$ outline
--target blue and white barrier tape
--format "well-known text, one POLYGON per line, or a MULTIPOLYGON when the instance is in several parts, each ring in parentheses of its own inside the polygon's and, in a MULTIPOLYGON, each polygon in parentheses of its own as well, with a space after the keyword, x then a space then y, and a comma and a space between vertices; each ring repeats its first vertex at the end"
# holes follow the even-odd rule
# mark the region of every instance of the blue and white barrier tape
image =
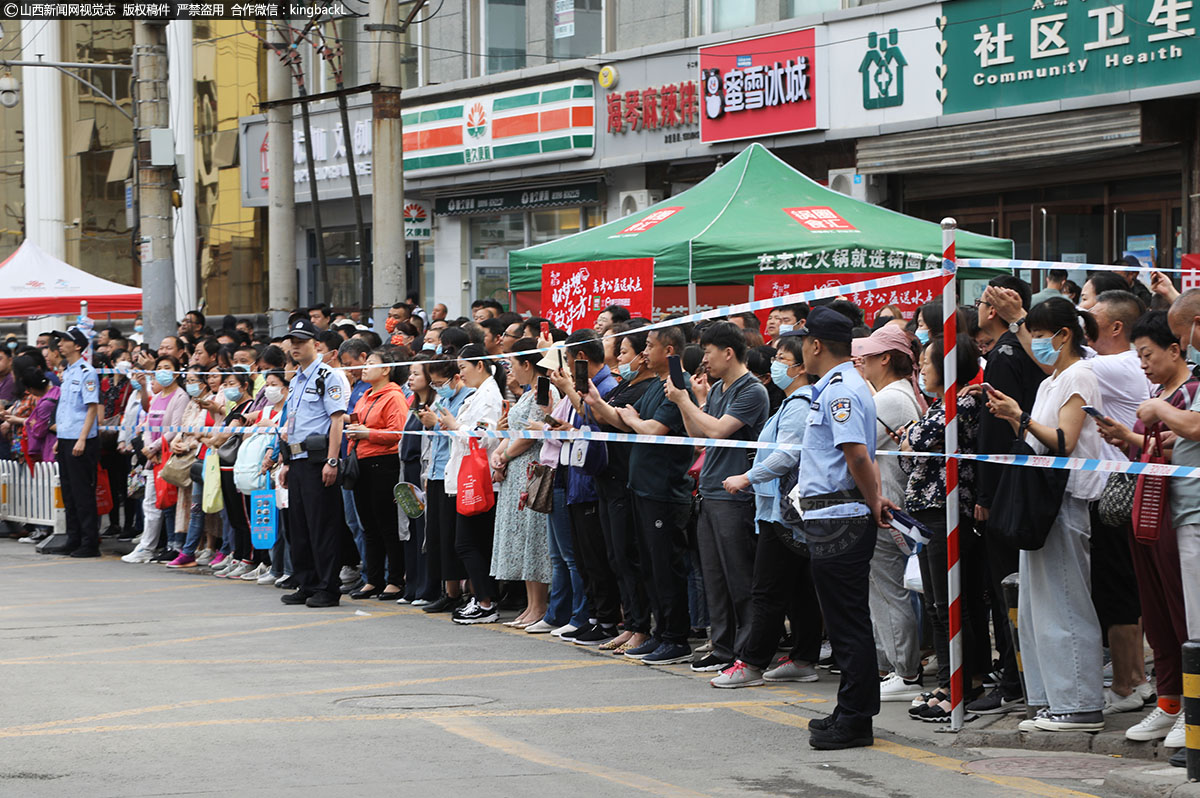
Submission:
MULTIPOLYGON (((767 442, 603 432, 585 429, 566 431, 534 430, 371 430, 397 435, 465 438, 469 437, 520 440, 581 440, 646 444, 766 450, 804 451, 802 445, 767 442)), ((1011 465, 1083 471, 1176 477, 1200 477, 1200 467, 1040 455, 975 454, 960 453, 952 456, 961 460, 1011 465)), ((191 426, 172 425, 139 428, 141 432, 182 433, 198 434, 227 433, 242 434, 277 433, 279 428, 191 426)), ((880 451, 877 455, 945 458, 945 453, 880 451)), ((99 431, 130 431, 120 426, 101 426, 99 431)))

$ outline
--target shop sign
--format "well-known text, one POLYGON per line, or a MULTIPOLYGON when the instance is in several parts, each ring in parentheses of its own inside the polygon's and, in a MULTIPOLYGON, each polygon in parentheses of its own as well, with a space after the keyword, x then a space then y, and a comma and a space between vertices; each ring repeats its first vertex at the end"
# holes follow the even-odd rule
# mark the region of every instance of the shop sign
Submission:
POLYGON ((415 177, 467 171, 476 167, 499 168, 526 163, 591 155, 594 147, 594 85, 589 81, 571 81, 419 107, 402 116, 405 173, 415 177))
MULTIPOLYGON (((756 275, 754 281, 754 298, 759 300, 789 295, 817 289, 889 276, 888 272, 854 272, 833 274, 798 274, 756 275)), ((842 296, 856 305, 865 313, 865 320, 868 325, 872 324, 878 311, 886 305, 898 305, 908 317, 922 305, 939 295, 940 288, 933 287, 933 280, 925 284, 913 284, 846 294, 842 296)), ((759 311, 758 315, 764 327, 769 311, 759 311)))
POLYGON ((801 30, 699 48, 699 63, 702 100, 701 141, 708 143, 772 135, 814 129, 822 126, 823 114, 819 113, 816 77, 817 28, 801 30))
POLYGON ((941 13, 941 5, 934 4, 915 9, 831 22, 828 26, 827 64, 829 72, 846 91, 839 90, 838 101, 830 104, 830 127, 834 129, 853 129, 901 121, 934 118, 942 112, 936 91, 941 88, 940 72, 941 62, 937 47, 942 35, 933 23, 941 13))
POLYGON ((594 205, 600 202, 599 183, 583 183, 528 189, 517 189, 499 192, 489 192, 451 197, 440 197, 435 200, 435 212, 439 215, 457 215, 488 214, 572 205, 594 205))
MULTIPOLYGON (((610 92, 605 96, 607 125, 606 132, 610 134, 620 134, 694 127, 699 123, 697 99, 697 85, 693 79, 649 88, 610 92)), ((698 134, 682 133, 680 140, 697 139, 698 134)))
POLYGON ((698 58, 694 50, 667 53, 605 65, 597 79, 597 113, 603 128, 598 144, 600 158, 645 161, 683 157, 688 147, 698 143, 701 108, 700 86, 697 80, 698 58))
POLYGON ((409 200, 405 199, 403 211, 404 235, 406 240, 415 241, 430 240, 432 236, 432 210, 428 202, 420 200, 409 200))
POLYGON ((912 271, 939 267, 942 260, 938 257, 897 251, 871 250, 860 248, 845 248, 825 250, 771 253, 763 253, 758 256, 758 271, 763 272, 823 271, 831 270, 856 272, 869 270, 912 271))
POLYGON ((627 308, 633 317, 649 318, 653 311, 653 291, 654 271, 652 258, 545 264, 542 269, 541 315, 558 328, 568 332, 593 326, 598 315, 608 306, 615 305, 627 308))
POLYGON ((1191 0, 1124 0, 1108 3, 1088 3, 1081 0, 958 0, 943 6, 945 25, 943 111, 953 113, 1115 92, 1192 80, 1200 71, 1200 44, 1196 37, 1200 13, 1191 0))

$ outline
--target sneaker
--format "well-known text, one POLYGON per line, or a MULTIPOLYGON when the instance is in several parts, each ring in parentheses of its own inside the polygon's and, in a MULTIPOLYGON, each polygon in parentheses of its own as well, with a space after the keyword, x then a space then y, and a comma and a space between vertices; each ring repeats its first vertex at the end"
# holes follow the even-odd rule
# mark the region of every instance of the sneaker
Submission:
POLYGON ((354 585, 362 579, 360 571, 356 568, 348 566, 343 566, 340 570, 339 577, 343 585, 354 585))
POLYGON ((990 672, 985 676, 983 677, 982 686, 989 689, 998 687, 1001 683, 1002 679, 1002 674, 1001 670, 997 669, 990 672))
POLYGON ((256 584, 263 585, 272 585, 276 583, 277 579, 282 578, 277 576, 268 568, 257 580, 256 584))
POLYGON ((1133 741, 1151 741, 1165 738, 1169 736, 1175 725, 1182 722, 1183 712, 1172 714, 1168 713, 1160 707, 1156 707, 1152 712, 1125 732, 1126 739, 1133 741))
POLYGON ((819 676, 816 669, 812 664, 804 662, 796 662, 788 658, 783 658, 763 674, 764 681, 773 682, 813 682, 818 680, 819 676))
POLYGON ((465 613, 473 613, 477 606, 477 600, 472 596, 466 604, 461 607, 455 609, 452 613, 452 619, 456 619, 461 615, 465 613))
POLYGON ((909 701, 920 696, 923 684, 923 677, 919 676, 915 681, 906 680, 897 673, 893 672, 880 682, 880 700, 884 702, 909 701))
POLYGON ((196 559, 193 555, 181 553, 176 558, 167 564, 168 568, 190 568, 198 566, 196 559))
POLYGON ((967 704, 966 709, 967 713, 982 715, 1003 714, 1016 711, 1023 711, 1025 706, 1023 697, 1011 698, 1006 698, 1000 688, 995 688, 985 695, 967 704))
POLYGON ((1170 731, 1163 740, 1163 746, 1170 748, 1184 748, 1186 743, 1186 728, 1185 713, 1181 710, 1178 714, 1170 731))
POLYGON ((923 668, 923 676, 936 676, 939 668, 937 657, 936 655, 931 655, 926 661, 926 663, 923 668))
POLYGON ((692 671, 697 672, 719 672, 731 667, 732 663, 725 659, 709 654, 702 658, 692 662, 691 667, 692 671))
POLYGON ((832 647, 830 641, 823 641, 821 647, 818 658, 818 662, 832 658, 832 647))
POLYGON ((1034 717, 1023 720, 1018 724, 1018 729, 1023 732, 1029 732, 1038 731, 1037 720, 1050 717, 1050 712, 1048 707, 1042 707, 1037 709, 1034 717))
POLYGON ((230 569, 219 574, 224 579, 235 580, 239 579, 244 575, 252 571, 254 567, 250 561, 245 560, 236 562, 230 569))
POLYGON ((299 588, 299 581, 293 576, 289 574, 284 574, 280 579, 275 580, 275 587, 279 589, 288 590, 293 590, 299 588))
POLYGON ((873 734, 870 729, 862 730, 851 728, 849 724, 842 722, 835 722, 826 728, 814 730, 810 728, 810 738, 809 743, 812 748, 819 750, 840 750, 857 747, 865 747, 873 745, 873 734))
POLYGON ((179 556, 180 552, 169 548, 158 551, 155 553, 151 561, 155 563, 169 563, 173 561, 179 556))
POLYGON ((1135 690, 1127 696, 1121 696, 1117 694, 1110 688, 1105 690, 1104 703, 1102 714, 1107 715, 1128 712, 1140 711, 1143 707, 1144 702, 1140 694, 1135 690))
POLYGON ((206 566, 211 564, 215 556, 214 550, 209 549, 203 549, 196 554, 195 561, 198 566, 206 566))
POLYGON ((47 530, 43 529, 38 529, 31 532, 27 536, 19 538, 18 542, 23 543, 31 543, 35 544, 40 542, 50 536, 51 533, 47 530))
POLYGON ((129 563, 147 563, 151 561, 153 554, 150 550, 135 549, 135 550, 121 557, 121 561, 129 563))
POLYGON ((1135 692, 1142 698, 1144 707, 1148 707, 1157 703, 1157 696, 1155 688, 1149 681, 1145 681, 1135 687, 1135 692))
POLYGON ((1103 731, 1105 723, 1103 713, 1099 711, 1086 712, 1053 714, 1048 713, 1043 717, 1039 717, 1035 722, 1035 727, 1040 730, 1047 731, 1075 731, 1096 732, 1103 731))
POLYGON ((411 601, 411 606, 418 607, 423 607, 432 603, 429 599, 419 598, 411 601))
POLYGON ((259 564, 258 566, 246 572, 239 577, 243 581, 252 581, 257 583, 263 576, 265 574, 270 574, 269 567, 264 564, 259 564))
POLYGON ((565 635, 573 634, 580 630, 577 627, 569 623, 565 625, 557 628, 550 632, 551 635, 557 637, 562 637, 565 635))
POLYGON ((821 668, 829 670, 830 673, 834 675, 841 675, 841 670, 831 653, 828 657, 824 657, 818 660, 817 666, 821 668))
POLYGON ((452 620, 456 623, 466 625, 495 623, 499 621, 498 603, 494 602, 491 607, 485 608, 473 599, 468 606, 454 613, 452 620))
POLYGON ((241 562, 231 557, 227 557, 218 565, 212 565, 212 570, 211 575, 216 577, 223 578, 226 573, 236 567, 241 562))
POLYGON ((217 551, 209 563, 211 568, 216 569, 224 565, 227 565, 227 561, 229 560, 229 556, 222 552, 217 551))
POLYGON ((1182 748, 1175 752, 1168 760, 1169 765, 1173 767, 1184 768, 1186 767, 1186 759, 1187 749, 1182 748))
POLYGON ((631 659, 641 660, 657 650, 660 646, 661 642, 654 638, 649 638, 646 642, 639 646, 632 648, 625 652, 624 656, 631 659))
POLYGON ((683 643, 672 643, 664 642, 653 652, 641 658, 642 664, 653 665, 666 665, 684 663, 691 661, 693 654, 690 646, 683 643))
POLYGON ((1113 664, 1110 659, 1104 664, 1102 672, 1103 683, 1103 687, 1107 688, 1111 687, 1113 680, 1113 664))
POLYGON ((585 631, 582 630, 575 635, 574 640, 575 644, 583 646, 598 646, 615 638, 618 633, 615 626, 605 626, 597 624, 585 631))
POLYGON ((746 664, 739 659, 717 676, 710 680, 710 684, 716 688, 735 688, 764 685, 763 672, 746 664))

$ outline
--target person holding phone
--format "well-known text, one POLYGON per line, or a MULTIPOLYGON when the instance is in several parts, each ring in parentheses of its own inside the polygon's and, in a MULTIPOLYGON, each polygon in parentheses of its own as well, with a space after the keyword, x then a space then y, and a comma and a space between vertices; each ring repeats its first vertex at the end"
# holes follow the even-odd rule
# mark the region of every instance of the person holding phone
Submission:
POLYGON ((875 459, 876 423, 875 403, 869 387, 854 367, 852 359, 853 322, 846 316, 822 306, 812 309, 802 330, 802 355, 805 371, 817 377, 813 390, 816 400, 806 426, 796 489, 803 518, 803 531, 812 561, 813 579, 835 660, 842 672, 835 712, 810 724, 810 746, 820 750, 835 750, 873 744, 873 716, 879 712, 879 683, 869 607, 870 562, 876 541, 875 526, 887 526, 894 504, 882 495, 875 459))
MULTIPOLYGON (((197 568, 196 554, 204 524, 204 515, 200 509, 203 490, 203 480, 194 479, 190 488, 181 488, 179 492, 188 494, 189 502, 180 506, 187 512, 182 512, 177 508, 176 528, 179 529, 181 516, 183 519, 184 540, 177 556, 166 565, 171 569, 197 568)), ((184 388, 190 400, 183 409, 181 424, 186 427, 196 427, 210 425, 213 419, 200 401, 207 398, 209 390, 203 374, 207 367, 196 365, 188 366, 184 388)), ((198 462, 202 462, 205 450, 200 433, 183 432, 178 434, 170 445, 172 455, 195 455, 198 462)))
MULTIPOLYGON (((545 515, 522 506, 522 497, 528 485, 528 465, 539 457, 543 441, 534 439, 507 439, 501 441, 491 456, 491 465, 499 481, 500 489, 496 499, 496 529, 491 562, 491 574, 496 580, 524 582, 527 595, 526 610, 505 625, 524 629, 542 620, 547 610, 551 565, 545 515)), ((534 339, 523 338, 512 346, 509 371, 522 385, 536 385, 535 390, 523 392, 508 414, 508 429, 516 431, 532 429, 558 400, 559 395, 546 376, 546 370, 538 365, 542 356, 534 339)))

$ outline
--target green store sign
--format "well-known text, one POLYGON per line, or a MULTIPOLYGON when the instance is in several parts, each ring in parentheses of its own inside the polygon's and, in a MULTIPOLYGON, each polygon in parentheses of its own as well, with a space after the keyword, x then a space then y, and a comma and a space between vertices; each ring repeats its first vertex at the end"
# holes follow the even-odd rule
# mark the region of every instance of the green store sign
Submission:
POLYGON ((1200 44, 1195 36, 1200 26, 1200 4, 1194 8, 1191 0, 953 0, 942 4, 944 36, 942 104, 946 114, 1093 95, 1200 79, 1200 44))

